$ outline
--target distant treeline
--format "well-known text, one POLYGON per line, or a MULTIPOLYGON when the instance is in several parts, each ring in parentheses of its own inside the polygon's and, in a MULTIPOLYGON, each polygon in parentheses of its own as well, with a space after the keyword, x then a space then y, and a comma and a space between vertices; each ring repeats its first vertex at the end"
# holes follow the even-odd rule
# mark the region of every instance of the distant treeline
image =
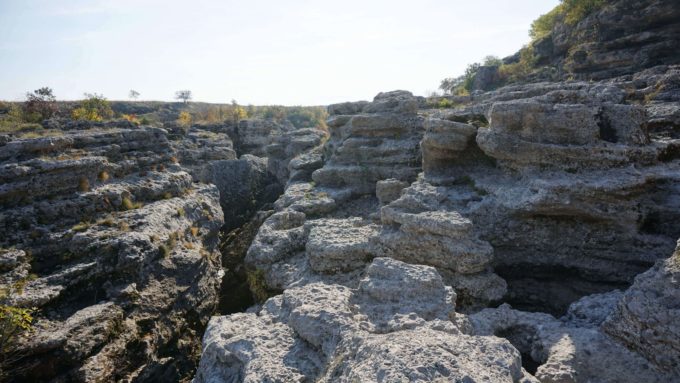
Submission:
POLYGON ((51 88, 44 87, 27 94, 25 102, 0 102, 0 133, 10 133, 29 128, 35 131, 43 121, 52 118, 63 118, 76 120, 103 121, 114 119, 125 119, 136 124, 149 125, 159 125, 169 123, 175 123, 185 126, 196 124, 236 123, 243 119, 253 118, 270 119, 279 122, 287 121, 298 128, 326 128, 325 121, 327 117, 326 107, 320 106, 281 106, 275 105, 257 106, 251 105, 243 106, 234 101, 228 104, 219 104, 183 101, 183 102, 137 101, 110 101, 100 94, 86 94, 82 100, 72 101, 58 101, 51 88))

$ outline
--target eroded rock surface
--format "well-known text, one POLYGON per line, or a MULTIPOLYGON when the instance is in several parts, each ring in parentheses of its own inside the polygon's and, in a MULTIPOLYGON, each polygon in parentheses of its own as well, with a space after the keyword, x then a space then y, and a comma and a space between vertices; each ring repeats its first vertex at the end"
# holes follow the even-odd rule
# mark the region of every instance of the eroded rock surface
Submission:
POLYGON ((592 382, 677 381, 678 342, 671 322, 674 296, 673 260, 661 261, 672 252, 680 232, 679 167, 678 144, 669 125, 650 133, 650 108, 632 103, 621 83, 548 83, 512 86, 476 96, 476 101, 451 111, 423 109, 420 101, 403 92, 382 93, 374 101, 330 105, 330 136, 321 158, 310 156, 318 170, 294 176, 257 234, 244 261, 258 272, 264 285, 283 292, 244 314, 213 318, 205 339, 203 357, 196 381, 268 381, 389 382, 393 381, 592 382), (416 149, 393 155, 385 147, 417 141, 416 149), (657 262, 652 270, 632 280, 657 262))
POLYGON ((192 184, 192 177, 178 166, 163 129, 141 127, 129 130, 120 128, 75 130, 58 137, 12 140, 0 147, 0 158, 2 247, 18 250, 3 250, 2 284, 6 289, 2 304, 37 309, 32 332, 26 333, 17 351, 22 356, 15 364, 3 367, 14 372, 12 378, 19 381, 105 381, 162 377, 169 380, 180 380, 190 374, 198 356, 200 336, 216 302, 220 276, 220 257, 216 250, 217 234, 223 222, 218 190, 215 186, 192 184))
POLYGON ((236 314, 229 317, 216 317, 211 320, 205 337, 203 358, 194 382, 265 381, 289 381, 312 380, 324 382, 381 381, 457 381, 485 379, 496 382, 517 382, 527 375, 522 368, 519 352, 505 340, 494 337, 478 337, 467 335, 448 319, 453 313, 455 298, 452 288, 446 286, 433 267, 409 265, 389 258, 376 258, 366 271, 366 275, 354 289, 335 284, 311 283, 299 288, 292 288, 266 302, 258 313, 236 314))

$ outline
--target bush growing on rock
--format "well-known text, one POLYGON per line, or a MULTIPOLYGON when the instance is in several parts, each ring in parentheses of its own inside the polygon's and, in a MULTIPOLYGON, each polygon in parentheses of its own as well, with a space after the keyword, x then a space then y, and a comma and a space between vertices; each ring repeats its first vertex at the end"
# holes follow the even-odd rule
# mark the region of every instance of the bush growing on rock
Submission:
POLYGON ((268 288, 265 279, 263 270, 247 270, 246 273, 247 281, 249 288, 254 300, 259 303, 263 303, 273 295, 268 288))
POLYGON ((192 117, 190 113, 185 111, 181 111, 177 120, 177 124, 181 126, 186 128, 190 125, 192 121, 192 117))
POLYGON ((126 211, 140 208, 144 205, 140 202, 133 203, 131 199, 125 196, 122 200, 121 205, 121 209, 126 211))
POLYGON ((535 40, 542 38, 550 33, 558 20, 562 19, 568 24, 572 25, 577 23, 591 13, 604 6, 606 2, 603 0, 561 0, 561 3, 549 12, 541 16, 532 22, 529 34, 532 39, 535 40))
POLYGON ((520 59, 517 63, 504 64, 499 67, 498 71, 501 81, 508 83, 520 81, 528 76, 534 68, 536 60, 534 53, 533 45, 530 44, 523 47, 520 51, 520 59))
POLYGON ((122 114, 121 116, 123 119, 128 121, 136 125, 140 125, 141 122, 139 118, 134 114, 122 114))
POLYGON ((32 318, 33 309, 16 307, 5 305, 0 305, 0 380, 4 381, 11 375, 11 371, 8 371, 8 367, 19 357, 15 351, 17 339, 23 333, 32 330, 33 316, 32 318))
POLYGON ((85 95, 86 99, 80 102, 79 107, 75 108, 71 113, 72 118, 77 120, 100 121, 113 117, 113 111, 108 100, 102 95, 94 93, 90 94, 86 93, 85 95))
POLYGON ((440 83, 440 87, 444 92, 458 96, 468 96, 474 89, 475 80, 481 67, 497 67, 502 65, 502 60, 496 56, 490 55, 485 57, 482 63, 475 63, 468 65, 463 75, 455 78, 446 78, 440 83))
POLYGON ((605 0, 561 0, 560 4, 547 13, 533 21, 529 32, 532 41, 521 49, 519 53, 519 60, 501 60, 493 56, 487 56, 483 64, 477 63, 469 64, 464 75, 453 78, 447 78, 441 81, 440 88, 446 92, 455 95, 467 95, 472 91, 478 71, 484 66, 498 66, 498 75, 494 85, 498 86, 521 81, 526 79, 537 70, 538 61, 533 46, 551 33, 557 22, 562 20, 566 25, 574 25, 593 12, 601 8, 606 4, 605 0))

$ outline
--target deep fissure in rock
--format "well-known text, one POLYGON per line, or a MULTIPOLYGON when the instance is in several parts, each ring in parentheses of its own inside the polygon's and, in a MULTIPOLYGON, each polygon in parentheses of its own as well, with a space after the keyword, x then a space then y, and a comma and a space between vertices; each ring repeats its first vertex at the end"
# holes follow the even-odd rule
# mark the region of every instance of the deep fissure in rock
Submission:
POLYGON ((248 308, 257 303, 249 281, 249 273, 253 273, 243 263, 247 252, 260 227, 266 218, 271 215, 272 211, 259 211, 249 221, 239 228, 228 231, 223 231, 221 235, 219 249, 222 256, 222 266, 225 273, 221 283, 217 312, 221 314, 227 314, 244 311, 248 308))
POLYGON ((523 368, 533 375, 535 374, 539 366, 544 363, 535 359, 534 358, 531 353, 533 344, 535 341, 536 335, 534 330, 527 326, 513 326, 493 333, 495 336, 507 339, 520 353, 523 368))
POLYGON ((601 280, 591 275, 586 276, 584 272, 576 269, 555 265, 514 264, 496 266, 495 270, 498 275, 505 279, 508 285, 508 290, 504 302, 509 303, 515 309, 532 312, 541 312, 548 313, 558 318, 565 314, 570 304, 585 296, 597 293, 602 293, 618 289, 623 290, 629 287, 631 283, 601 280))

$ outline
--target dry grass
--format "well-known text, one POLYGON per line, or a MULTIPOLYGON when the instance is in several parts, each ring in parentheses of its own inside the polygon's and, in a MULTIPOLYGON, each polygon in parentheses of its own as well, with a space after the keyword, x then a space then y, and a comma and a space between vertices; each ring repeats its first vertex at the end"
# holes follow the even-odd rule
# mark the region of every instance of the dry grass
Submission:
POLYGON ((79 179, 78 190, 82 192, 86 192, 90 190, 90 185, 89 181, 87 177, 82 177, 79 179))

